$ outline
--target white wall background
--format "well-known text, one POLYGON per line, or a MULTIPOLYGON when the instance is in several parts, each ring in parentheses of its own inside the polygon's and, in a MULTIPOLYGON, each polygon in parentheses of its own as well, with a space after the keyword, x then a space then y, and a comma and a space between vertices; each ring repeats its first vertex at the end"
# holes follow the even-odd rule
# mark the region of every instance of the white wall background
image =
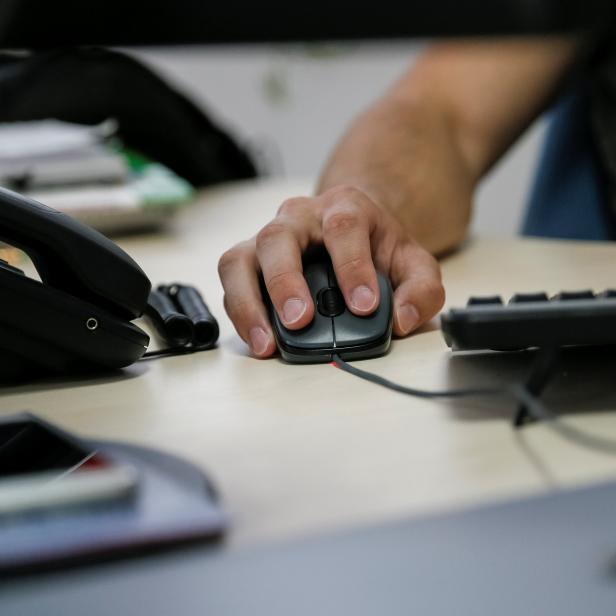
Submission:
MULTIPOLYGON (((351 118, 379 95, 417 56, 421 48, 418 44, 374 44, 363 43, 318 46, 228 47, 153 49, 136 51, 138 56, 208 110, 211 116, 235 135, 237 139, 262 152, 265 166, 275 175, 316 177, 327 155, 351 118)), ((542 126, 538 125, 528 132, 503 160, 485 181, 478 194, 473 225, 475 232, 510 235, 517 231, 542 135, 542 126)))

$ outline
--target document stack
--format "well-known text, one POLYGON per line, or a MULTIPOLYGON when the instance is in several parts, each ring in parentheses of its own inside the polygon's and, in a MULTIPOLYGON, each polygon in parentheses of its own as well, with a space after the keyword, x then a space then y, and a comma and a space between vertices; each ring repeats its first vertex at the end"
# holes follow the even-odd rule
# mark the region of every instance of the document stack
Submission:
POLYGON ((27 195, 53 208, 68 214, 96 228, 107 235, 156 228, 168 222, 173 216, 193 195, 193 187, 166 167, 127 150, 113 138, 114 128, 112 121, 93 127, 48 120, 0 124, 0 185, 27 195))

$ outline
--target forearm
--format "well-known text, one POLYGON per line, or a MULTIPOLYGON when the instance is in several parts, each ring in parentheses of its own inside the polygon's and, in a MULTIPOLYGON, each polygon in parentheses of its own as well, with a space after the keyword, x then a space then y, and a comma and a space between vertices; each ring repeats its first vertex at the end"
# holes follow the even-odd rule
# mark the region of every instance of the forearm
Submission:
POLYGON ((451 129, 471 172, 481 179, 520 135, 551 103, 576 64, 580 64, 594 44, 592 40, 579 36, 473 40, 442 43, 428 50, 414 68, 401 78, 388 95, 410 102, 418 96, 433 98, 449 119, 451 129))
POLYGON ((478 42, 458 42, 440 45, 428 50, 411 70, 400 79, 382 99, 353 123, 331 157, 322 175, 318 188, 320 192, 339 184, 350 184, 367 192, 378 204, 392 212, 405 228, 433 253, 440 253, 453 247, 463 239, 470 216, 473 192, 478 182, 507 148, 547 104, 580 51, 580 43, 574 39, 533 40, 478 42))

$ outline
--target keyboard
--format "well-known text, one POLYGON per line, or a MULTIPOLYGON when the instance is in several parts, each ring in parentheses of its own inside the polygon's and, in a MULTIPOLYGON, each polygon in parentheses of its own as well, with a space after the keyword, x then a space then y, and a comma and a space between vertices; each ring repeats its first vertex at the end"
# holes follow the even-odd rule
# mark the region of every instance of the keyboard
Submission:
POLYGON ((446 342, 453 350, 488 350, 509 351, 533 348, 556 348, 568 346, 593 346, 616 345, 616 289, 607 289, 599 294, 590 290, 574 291, 563 291, 551 297, 546 293, 516 293, 506 302, 499 296, 487 296, 471 297, 465 308, 452 308, 441 316, 442 331, 446 342))

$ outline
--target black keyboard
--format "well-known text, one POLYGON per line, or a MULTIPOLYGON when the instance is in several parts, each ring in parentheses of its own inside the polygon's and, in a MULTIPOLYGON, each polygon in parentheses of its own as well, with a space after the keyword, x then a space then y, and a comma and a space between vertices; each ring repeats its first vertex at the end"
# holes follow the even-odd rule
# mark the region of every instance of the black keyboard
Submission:
POLYGON ((506 351, 533 348, 554 348, 568 346, 616 345, 616 289, 609 289, 597 294, 589 290, 577 291, 563 291, 551 297, 544 293, 518 293, 512 296, 506 304, 500 296, 471 297, 465 308, 453 308, 441 316, 442 331, 448 345, 455 350, 475 350, 488 349, 506 351))

